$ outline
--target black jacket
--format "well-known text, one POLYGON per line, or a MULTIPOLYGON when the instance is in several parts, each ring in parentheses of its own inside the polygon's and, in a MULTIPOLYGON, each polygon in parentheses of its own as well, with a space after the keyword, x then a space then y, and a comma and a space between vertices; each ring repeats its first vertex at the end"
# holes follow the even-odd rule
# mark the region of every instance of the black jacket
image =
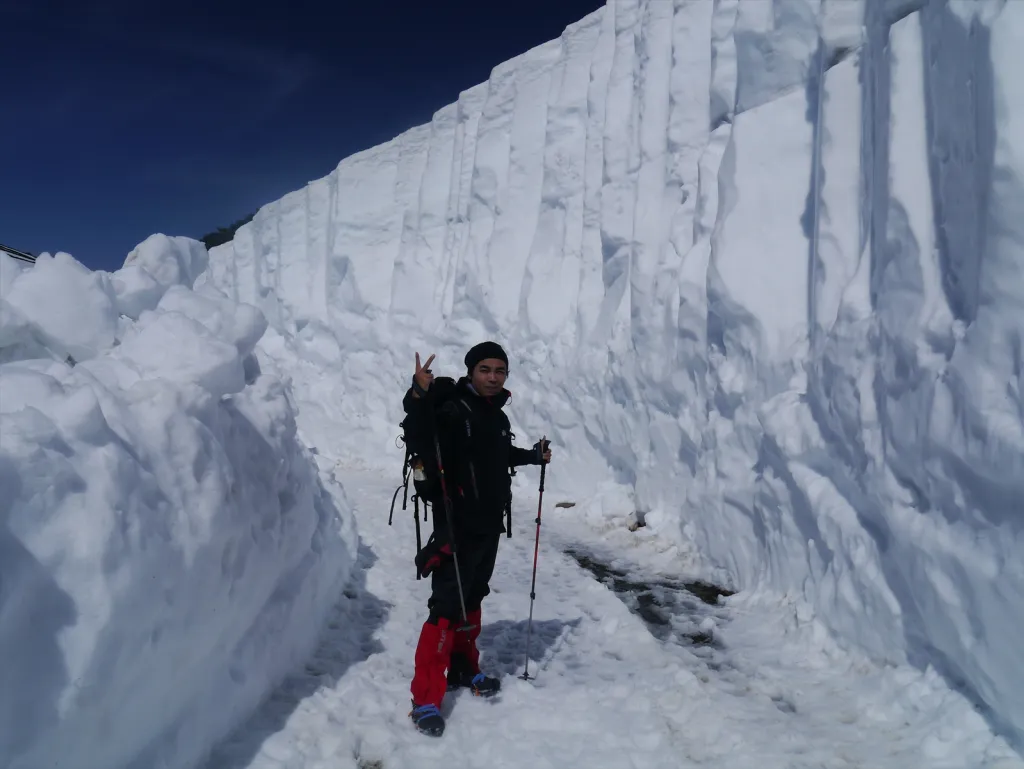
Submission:
MULTIPOLYGON (((403 401, 405 411, 416 423, 417 431, 432 438, 435 424, 441 451, 446 489, 452 505, 456 537, 500 533, 505 531, 503 518, 511 497, 510 467, 542 463, 538 451, 515 447, 509 421, 503 409, 511 394, 506 390, 490 399, 477 395, 464 376, 457 382, 440 378, 433 382, 425 398, 414 398, 411 387, 403 401)), ((448 539, 443 496, 438 492, 430 501, 433 507, 435 537, 443 541, 448 539)))

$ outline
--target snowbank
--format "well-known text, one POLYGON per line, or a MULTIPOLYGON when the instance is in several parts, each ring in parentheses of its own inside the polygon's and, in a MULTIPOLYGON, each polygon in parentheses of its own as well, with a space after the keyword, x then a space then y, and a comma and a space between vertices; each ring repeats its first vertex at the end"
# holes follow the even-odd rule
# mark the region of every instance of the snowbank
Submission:
POLYGON ((295 372, 300 426, 316 445, 398 467, 394 436, 414 352, 437 353, 437 370, 457 374, 465 347, 488 336, 507 344, 511 357, 512 415, 522 441, 548 433, 561 453, 551 488, 592 502, 576 509, 597 525, 622 525, 635 508, 645 515, 649 530, 704 553, 703 570, 750 592, 800 594, 840 638, 881 658, 933 666, 981 706, 992 722, 1024 746, 1024 663, 1014 627, 1024 619, 1024 416, 1021 320, 1024 315, 1024 88, 1020 80, 1024 3, 815 0, 677 3, 616 0, 551 42, 495 68, 489 82, 468 90, 426 125, 343 161, 331 174, 265 207, 227 244, 212 250, 209 271, 199 279, 263 310, 271 326, 260 348, 295 372), (342 435, 324 430, 318 403, 343 407, 352 427, 342 435))
POLYGON ((311 457, 296 438, 292 402, 284 381, 257 366, 251 351, 267 326, 257 309, 191 287, 206 262, 205 248, 195 241, 154 235, 133 252, 126 267, 112 274, 91 272, 67 254, 41 255, 33 268, 0 258, 0 627, 0 765, 14 769, 74 764, 83 767, 189 767, 244 718, 285 674, 308 655, 354 558, 355 536, 348 508, 340 511, 321 483, 311 457))

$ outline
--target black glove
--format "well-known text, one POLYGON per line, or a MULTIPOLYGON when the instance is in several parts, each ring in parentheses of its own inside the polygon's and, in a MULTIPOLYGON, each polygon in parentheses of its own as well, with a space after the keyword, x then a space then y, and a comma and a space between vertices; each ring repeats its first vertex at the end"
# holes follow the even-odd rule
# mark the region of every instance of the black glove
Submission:
POLYGON ((543 456, 550 444, 550 441, 546 440, 542 440, 535 443, 532 448, 535 455, 535 464, 540 465, 544 464, 543 456))
POLYGON ((416 555, 414 560, 419 574, 423 577, 427 577, 445 561, 452 557, 451 544, 441 542, 431 537, 423 548, 416 555))

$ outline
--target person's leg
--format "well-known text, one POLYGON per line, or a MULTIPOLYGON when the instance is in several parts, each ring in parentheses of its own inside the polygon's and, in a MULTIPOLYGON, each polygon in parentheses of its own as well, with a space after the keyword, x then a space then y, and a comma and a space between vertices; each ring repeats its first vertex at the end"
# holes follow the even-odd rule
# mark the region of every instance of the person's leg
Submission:
POLYGON ((439 736, 444 731, 444 721, 439 711, 447 686, 446 670, 449 664, 454 632, 448 619, 431 616, 422 626, 414 658, 415 670, 411 684, 412 708, 410 715, 420 730, 431 735, 439 736))
POLYGON ((457 576, 461 574, 464 590, 467 584, 473 584, 481 555, 478 544, 470 541, 458 546, 459 570, 457 574, 452 557, 444 559, 431 575, 431 595, 428 601, 429 616, 422 626, 415 656, 415 668, 411 688, 414 709, 412 715, 420 729, 431 734, 441 734, 445 724, 438 711, 448 686, 447 674, 452 662, 451 657, 453 646, 471 632, 463 629, 462 607, 457 576))
POLYGON ((489 582, 492 577, 501 538, 501 534, 494 534, 483 539, 477 544, 479 556, 474 565, 473 578, 467 596, 467 612, 479 610, 483 599, 490 593, 489 582))
POLYGON ((493 572, 501 534, 488 537, 475 543, 472 580, 468 582, 466 594, 467 618, 471 628, 468 632, 457 634, 452 648, 450 669, 448 678, 450 687, 468 686, 477 694, 494 694, 500 686, 497 679, 481 676, 477 640, 480 634, 482 619, 482 600, 490 593, 489 582, 493 572))
POLYGON ((447 672, 457 627, 462 624, 461 612, 454 565, 450 558, 441 563, 432 574, 432 591, 428 603, 429 614, 422 626, 414 659, 414 674, 410 687, 413 709, 410 715, 420 730, 437 737, 444 732, 444 721, 439 712, 447 686, 447 672))

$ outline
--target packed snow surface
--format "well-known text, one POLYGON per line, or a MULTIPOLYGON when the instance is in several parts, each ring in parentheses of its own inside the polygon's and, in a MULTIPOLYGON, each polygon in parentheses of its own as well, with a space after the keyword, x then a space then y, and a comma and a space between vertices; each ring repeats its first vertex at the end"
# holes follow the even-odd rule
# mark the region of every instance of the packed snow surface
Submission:
MULTIPOLYGON (((720 603, 706 603, 679 586, 686 581, 652 572, 672 555, 646 527, 634 534, 622 527, 600 531, 556 507, 546 491, 528 666, 526 644, 534 537, 537 468, 523 468, 534 492, 519 495, 513 515, 513 537, 501 543, 491 594, 484 602, 480 645, 484 669, 503 680, 497 700, 482 700, 462 691, 448 693, 441 709, 448 722, 441 740, 418 734, 407 717, 414 652, 430 588, 411 573, 411 553, 415 545, 410 507, 387 526, 387 505, 395 482, 347 457, 333 471, 350 493, 361 534, 359 578, 347 587, 316 653, 269 698, 252 718, 216 749, 204 769, 448 769, 584 768, 637 769, 1022 769, 1024 763, 1000 740, 995 740, 981 716, 931 672, 881 667, 835 646, 822 626, 794 600, 763 607, 753 596, 738 595, 720 603), (585 557, 628 575, 608 589, 580 565, 585 557)), ((549 468, 548 479, 560 472, 556 460, 549 468)))
POLYGON ((199 282, 261 309, 270 326, 256 349, 292 374, 303 435, 323 453, 398 472, 397 426, 415 351, 437 354, 436 371, 458 375, 467 346, 492 337, 510 350, 513 426, 527 445, 546 433, 559 453, 550 488, 576 502, 575 520, 602 531, 640 517, 672 555, 656 567, 690 572, 743 592, 745 602, 794 601, 851 653, 940 676, 1018 747, 1024 744, 1024 663, 1017 631, 1024 617, 1024 364, 1021 352, 1024 309, 1024 3, 821 0, 674 2, 615 0, 550 42, 496 67, 490 78, 397 139, 346 159, 329 175, 263 208, 231 243, 214 249, 199 282))
POLYGON ((292 401, 284 379, 261 368, 252 352, 267 322, 257 308, 191 288, 208 261, 205 248, 196 241, 155 235, 140 245, 117 273, 92 272, 65 253, 40 256, 34 267, 0 256, 0 688, 0 765, 8 769, 107 769, 193 766, 309 654, 356 556, 354 523, 341 490, 323 482, 308 451, 297 438, 292 401))

